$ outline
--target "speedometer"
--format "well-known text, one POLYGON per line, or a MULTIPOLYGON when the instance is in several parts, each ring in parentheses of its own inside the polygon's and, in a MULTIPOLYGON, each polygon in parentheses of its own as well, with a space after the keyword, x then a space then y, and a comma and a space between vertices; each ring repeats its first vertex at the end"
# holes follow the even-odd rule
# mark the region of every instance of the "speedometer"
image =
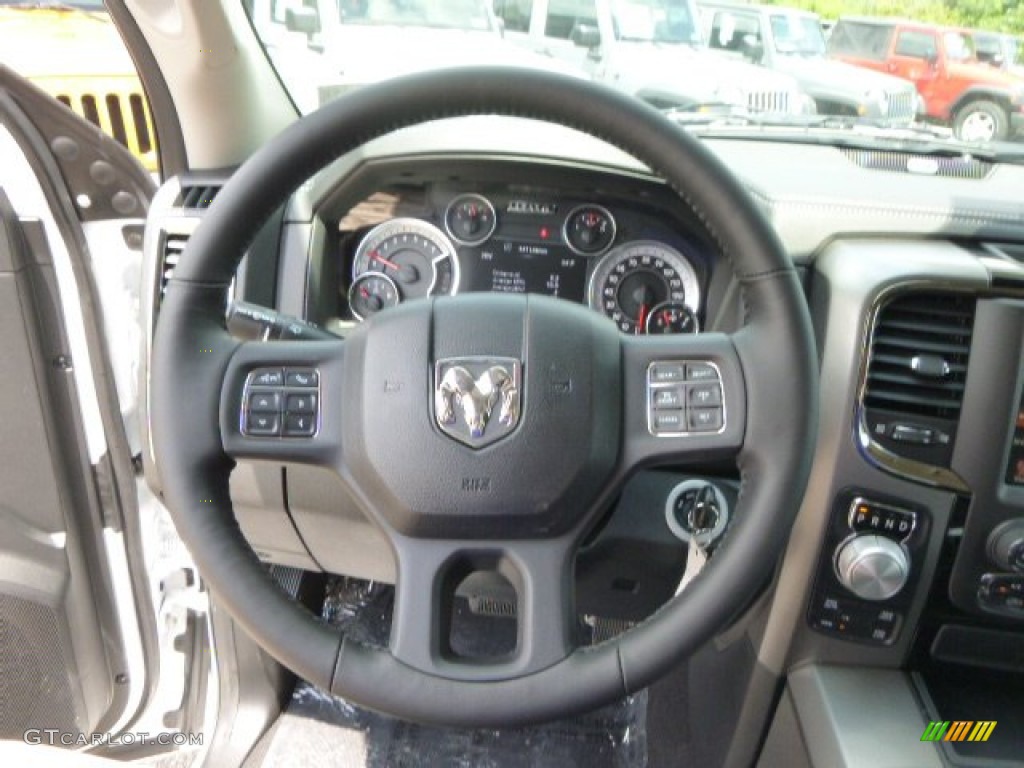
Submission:
POLYGON ((668 301, 684 305, 696 314, 700 306, 700 287, 696 272, 688 259, 675 249, 656 241, 635 241, 618 246, 601 259, 591 277, 589 299, 591 307, 606 314, 626 333, 644 333, 651 311, 658 305, 668 301))
POLYGON ((429 222, 410 218, 397 218, 376 226, 364 237, 355 254, 352 274, 353 282, 362 275, 371 272, 383 273, 395 283, 403 301, 431 295, 454 294, 458 288, 459 270, 454 248, 447 236, 429 222))

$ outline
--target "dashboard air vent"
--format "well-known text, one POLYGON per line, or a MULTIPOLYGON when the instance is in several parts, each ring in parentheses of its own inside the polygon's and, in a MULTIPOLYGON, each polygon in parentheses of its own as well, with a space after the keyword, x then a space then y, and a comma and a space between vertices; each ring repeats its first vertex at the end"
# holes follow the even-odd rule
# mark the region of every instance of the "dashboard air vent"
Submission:
POLYGON ((936 176, 979 180, 985 178, 992 172, 993 164, 967 155, 951 156, 924 156, 913 153, 894 151, 845 148, 841 151, 850 160, 865 169, 926 176, 936 176))
POLYGON ((884 305, 877 315, 872 335, 863 405, 871 437, 896 454, 939 466, 948 465, 963 399, 975 308, 975 298, 964 294, 929 292, 903 294, 884 305))
POLYGON ((220 189, 220 185, 194 185, 182 187, 179 203, 182 208, 196 210, 205 210, 209 207, 220 189))
POLYGON ((179 234, 165 234, 161 255, 161 262, 159 272, 159 290, 157 300, 157 306, 163 298, 169 281, 178 263, 190 236, 179 234))

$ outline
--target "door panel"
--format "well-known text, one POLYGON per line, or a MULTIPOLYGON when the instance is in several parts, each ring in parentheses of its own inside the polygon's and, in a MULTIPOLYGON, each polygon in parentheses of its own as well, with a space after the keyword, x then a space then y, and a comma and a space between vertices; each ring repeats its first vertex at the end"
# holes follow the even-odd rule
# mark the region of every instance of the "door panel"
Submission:
POLYGON ((101 621, 105 609, 94 597, 88 559, 82 549, 88 521, 79 520, 89 508, 82 483, 75 483, 73 467, 83 448, 70 421, 68 391, 72 385, 66 354, 51 332, 61 324, 55 300, 52 264, 46 253, 29 253, 27 239, 6 195, 0 187, 0 351, 6 373, 0 379, 0 423, 5 424, 0 444, 0 738, 19 738, 31 727, 49 727, 72 733, 92 731, 106 715, 114 697, 114 675, 103 643, 101 621))
POLYGON ((139 228, 154 183, 124 148, 0 65, 0 356, 0 551, 0 737, 21 740, 28 728, 51 729, 70 734, 116 733, 146 704, 156 664, 155 619, 143 609, 150 596, 142 564, 130 444, 117 396, 117 383, 102 328, 114 331, 111 348, 131 339, 116 339, 116 329, 129 323, 125 302, 106 319, 98 297, 126 279, 133 239, 124 226, 139 228), (121 236, 121 240, 86 235, 82 225, 121 236), (121 567, 115 581, 110 565, 128 562, 129 577, 121 567))

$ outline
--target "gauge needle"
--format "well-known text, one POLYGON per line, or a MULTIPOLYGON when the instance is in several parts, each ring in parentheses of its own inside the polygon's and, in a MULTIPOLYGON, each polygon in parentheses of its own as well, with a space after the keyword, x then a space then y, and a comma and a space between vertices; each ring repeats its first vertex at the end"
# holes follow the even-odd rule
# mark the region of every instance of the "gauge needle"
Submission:
POLYGON ((388 260, 379 254, 379 253, 375 251, 370 254, 371 261, 372 259, 382 264, 387 267, 393 268, 396 272, 400 270, 400 266, 393 262, 388 260))
POLYGON ((365 286, 361 286, 360 294, 361 294, 363 298, 367 298, 368 299, 370 295, 368 290, 365 286))
POLYGON ((645 303, 640 306, 637 322, 636 334, 641 334, 645 332, 645 325, 649 309, 647 304, 645 303))

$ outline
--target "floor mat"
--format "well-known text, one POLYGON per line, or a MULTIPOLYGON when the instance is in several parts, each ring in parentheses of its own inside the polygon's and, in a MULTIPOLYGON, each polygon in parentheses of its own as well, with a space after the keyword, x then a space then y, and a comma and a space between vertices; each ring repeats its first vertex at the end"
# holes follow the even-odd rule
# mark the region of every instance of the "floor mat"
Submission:
MULTIPOLYGON (((531 727, 503 729, 467 729, 424 726, 377 714, 325 693, 305 683, 299 684, 284 712, 259 747, 261 768, 426 768, 435 766, 485 768, 643 768, 646 764, 646 691, 582 716, 531 727)), ((347 579, 336 579, 328 586, 323 615, 327 621, 367 644, 385 646, 390 630, 393 591, 390 587, 347 579)), ((469 622, 465 626, 465 642, 485 647, 499 641, 506 628, 492 621, 485 629, 469 622)))

